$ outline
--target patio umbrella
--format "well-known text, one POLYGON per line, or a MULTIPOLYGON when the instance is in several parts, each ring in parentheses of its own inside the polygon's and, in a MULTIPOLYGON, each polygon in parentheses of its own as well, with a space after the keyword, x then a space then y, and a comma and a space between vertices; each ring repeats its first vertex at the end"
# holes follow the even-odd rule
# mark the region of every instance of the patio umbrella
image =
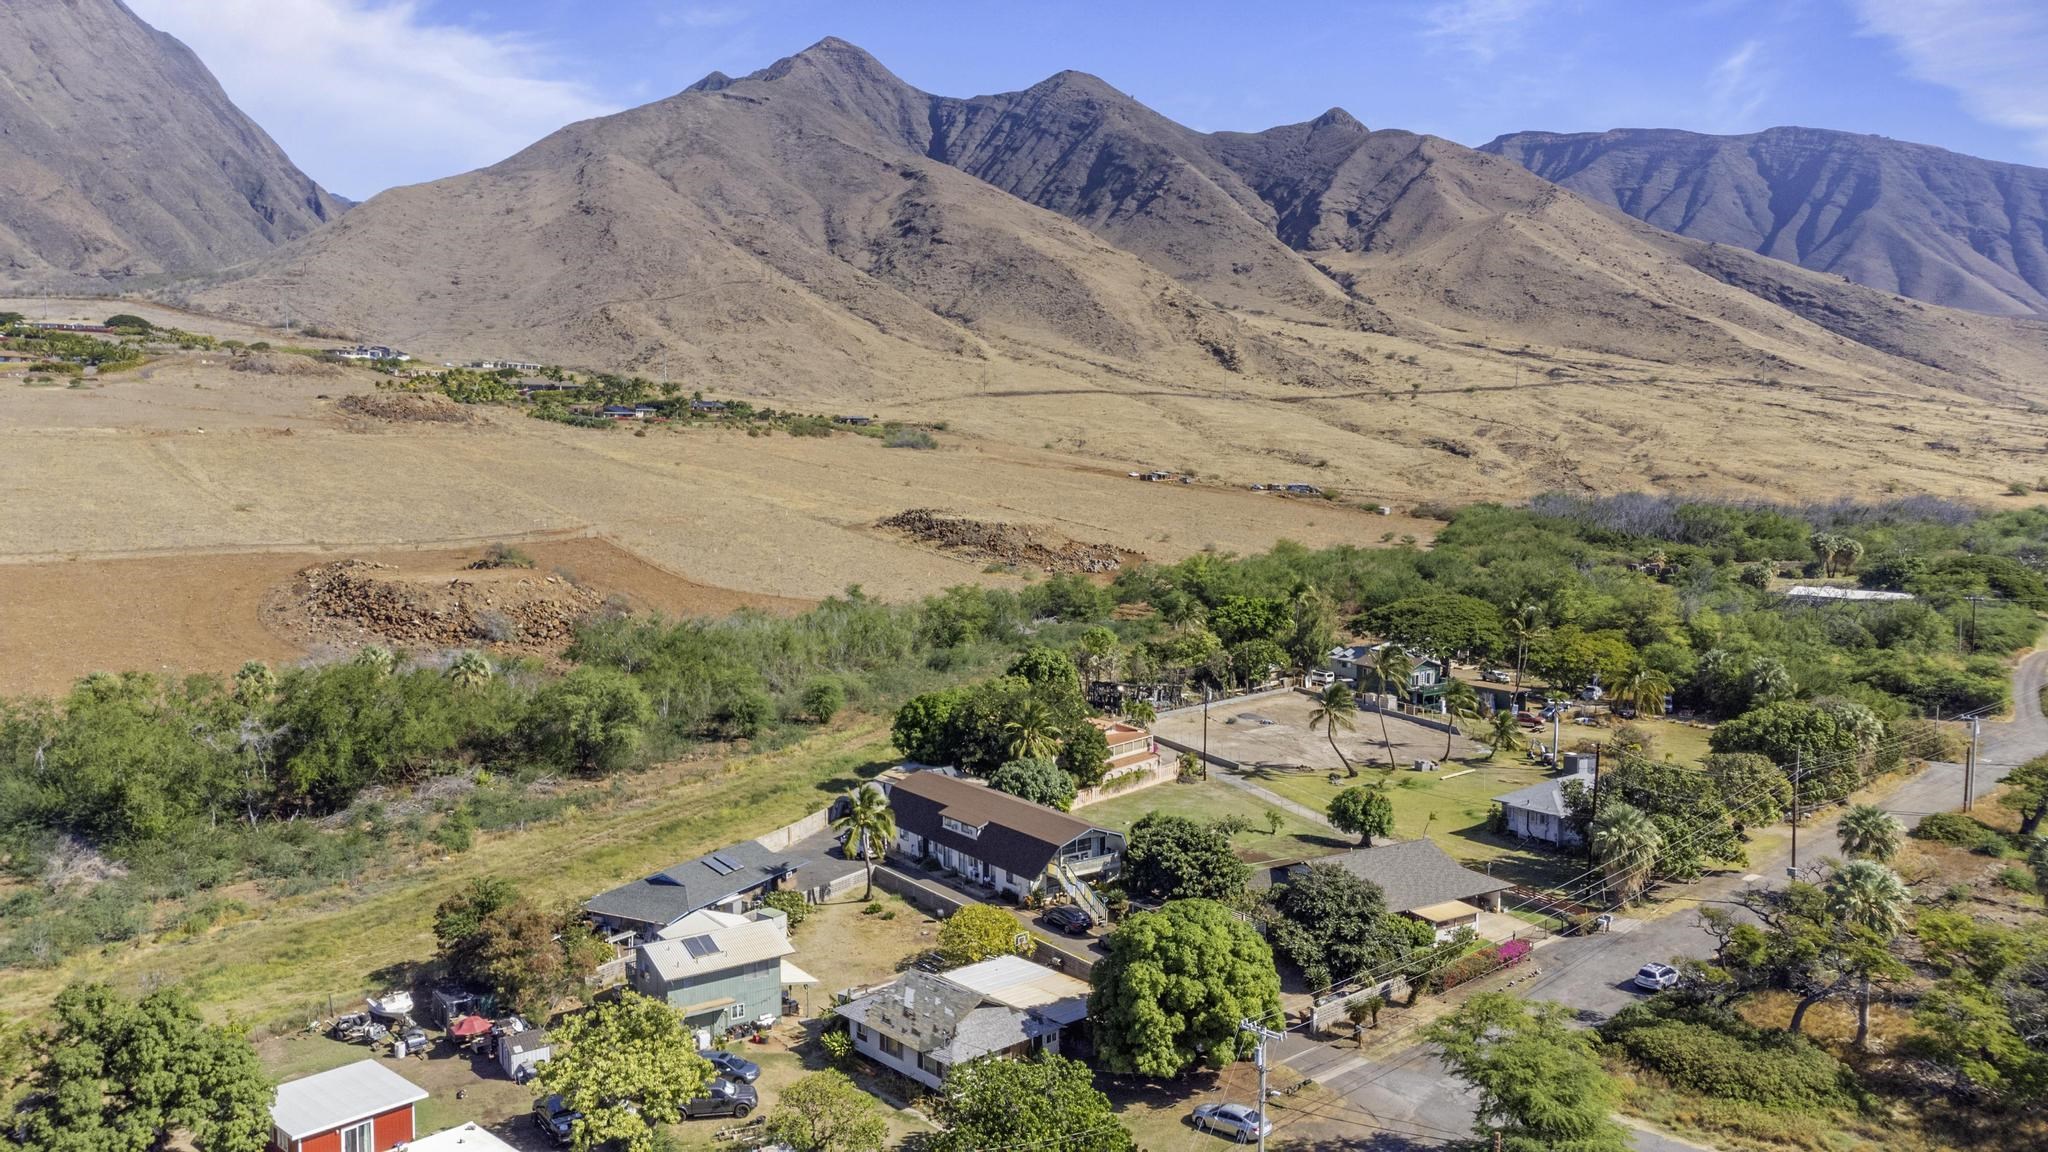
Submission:
POLYGON ((448 1028, 449 1035, 459 1039, 466 1039, 489 1032, 492 1026, 488 1019, 475 1015, 467 1015, 458 1018, 448 1028))

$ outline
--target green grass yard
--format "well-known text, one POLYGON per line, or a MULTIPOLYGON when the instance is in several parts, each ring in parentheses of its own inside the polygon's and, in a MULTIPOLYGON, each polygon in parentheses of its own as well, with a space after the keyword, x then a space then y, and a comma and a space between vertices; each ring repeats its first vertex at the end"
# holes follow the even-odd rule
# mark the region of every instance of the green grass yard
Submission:
POLYGON ((1127 833, 1134 822, 1155 810, 1207 822, 1234 814, 1252 822, 1253 828, 1232 838, 1239 855, 1248 861, 1291 860, 1325 854, 1350 844, 1348 839, 1213 778, 1204 782, 1170 782, 1118 796, 1084 808, 1077 813, 1082 818, 1109 829, 1127 833), (1270 809, 1281 813, 1280 832, 1268 833, 1265 814, 1270 809))

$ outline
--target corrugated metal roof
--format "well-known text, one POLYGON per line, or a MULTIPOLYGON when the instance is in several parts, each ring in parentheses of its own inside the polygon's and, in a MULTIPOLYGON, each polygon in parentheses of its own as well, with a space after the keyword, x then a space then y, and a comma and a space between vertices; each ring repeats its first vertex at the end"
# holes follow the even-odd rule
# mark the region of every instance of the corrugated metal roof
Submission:
POLYGON ((1594 776, 1588 772, 1543 781, 1531 786, 1494 798, 1494 802, 1506 807, 1520 808, 1528 811, 1555 816, 1566 816, 1562 787, 1568 781, 1577 780, 1589 789, 1593 786, 1594 776))
POLYGON ((773 920, 762 920, 678 940, 658 940, 638 948, 639 961, 665 983, 672 984, 700 976, 792 954, 795 950, 786 937, 781 923, 773 920), (691 943, 704 942, 693 948, 691 943))
POLYGON ((406 1147, 407 1152, 518 1152, 514 1147, 491 1132, 472 1122, 411 1141, 406 1147))
POLYGON ((1086 1016, 1090 984, 1019 956, 1001 956, 941 973, 942 978, 978 993, 990 1001, 1013 1008, 1032 1010, 1061 1024, 1071 1024, 1086 1016))
POLYGON ((374 1059, 367 1059, 280 1085, 272 1109, 273 1125, 292 1141, 333 1130, 427 1098, 427 1092, 374 1059))
POLYGON ((1437 924, 1477 917, 1481 910, 1460 900, 1441 903, 1410 909, 1409 913, 1423 920, 1437 924))

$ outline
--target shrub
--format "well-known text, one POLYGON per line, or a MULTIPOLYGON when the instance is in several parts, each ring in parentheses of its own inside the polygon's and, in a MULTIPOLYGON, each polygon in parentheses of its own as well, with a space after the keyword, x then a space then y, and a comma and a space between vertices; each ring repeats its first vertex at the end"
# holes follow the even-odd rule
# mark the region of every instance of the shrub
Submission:
POLYGON ((854 1053, 854 1043, 850 1034, 844 1031, 827 1031, 820 1036, 819 1041, 829 1062, 835 1065, 843 1065, 851 1061, 854 1053))
POLYGON ((934 437, 922 429, 899 425, 891 425, 884 432, 884 447, 923 450, 937 449, 938 445, 934 437))
POLYGON ((2019 892, 2032 893, 2037 890, 2036 880, 2030 871, 2024 868, 2006 867, 1997 875, 1996 882, 2006 888, 2019 892))
POLYGON ((879 915, 883 910, 882 905, 878 902, 869 902, 863 909, 863 915, 879 915))
POLYGON ((1910 834, 1915 838, 1940 843, 1993 855, 2002 854, 2005 847, 2005 839, 2002 834, 1961 813, 1943 812, 1926 815, 1910 834))
POLYGON ((828 418, 817 416, 801 416, 790 419, 784 429, 790 436, 822 438, 831 436, 835 430, 832 423, 828 418))
POLYGON ((1498 949, 1489 946, 1481 948, 1447 965, 1436 974, 1433 983, 1438 991, 1446 991, 1489 974, 1501 965, 1502 961, 1498 949))
POLYGON ((522 569, 531 569, 536 567, 536 562, 529 554, 516 546, 502 543, 494 543, 486 549, 483 557, 471 565, 472 568, 483 569, 515 568, 522 569))
POLYGON ((1804 1037, 1755 1027, 1722 1010, 1684 1005, 1664 996, 1648 1003, 1628 1006, 1600 1027, 1601 1034, 1639 1064, 1657 1072, 1680 1087, 1715 1097, 1782 1109, 1813 1110, 1851 1103, 1858 1094, 1852 1074, 1843 1064, 1804 1037))
POLYGON ((803 712, 817 723, 829 723, 846 705, 846 692, 843 684, 835 677, 828 676, 815 678, 805 686, 801 696, 801 705, 803 712))
POLYGON ((784 914, 790 927, 793 928, 801 924, 811 914, 811 904, 800 892, 784 890, 770 893, 763 900, 763 904, 784 914))

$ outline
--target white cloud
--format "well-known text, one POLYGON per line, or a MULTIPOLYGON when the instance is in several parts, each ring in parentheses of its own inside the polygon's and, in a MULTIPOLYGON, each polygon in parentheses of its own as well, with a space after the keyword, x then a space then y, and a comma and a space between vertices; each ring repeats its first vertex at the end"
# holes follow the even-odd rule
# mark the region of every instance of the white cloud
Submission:
POLYGON ((1718 128, 1726 130, 1743 130, 1753 127, 1750 121, 1764 105, 1769 94, 1773 76, 1763 57, 1763 44, 1751 38, 1717 63, 1710 73, 1708 85, 1712 115, 1718 128))
POLYGON ((1970 114, 1982 120, 2029 134, 2037 153, 2048 158, 2048 7, 2035 0, 1858 0, 1863 32, 1888 38, 1906 60, 1912 76, 1956 91, 1970 114))
POLYGON ((722 6, 687 6, 676 12, 664 15, 659 19, 664 23, 673 22, 692 29, 708 29, 728 27, 740 23, 750 16, 748 9, 735 5, 722 6))
POLYGON ((277 139, 300 167, 338 193, 360 198, 391 186, 436 178, 497 162, 569 122, 615 110, 549 56, 523 40, 429 21, 412 0, 127 0, 141 18, 182 40, 200 56, 238 105, 277 139))
POLYGON ((1517 43, 1522 24, 1543 5, 1544 0, 1440 0, 1429 6, 1423 17, 1423 33, 1426 38, 1446 43, 1483 61, 1490 61, 1517 43))

